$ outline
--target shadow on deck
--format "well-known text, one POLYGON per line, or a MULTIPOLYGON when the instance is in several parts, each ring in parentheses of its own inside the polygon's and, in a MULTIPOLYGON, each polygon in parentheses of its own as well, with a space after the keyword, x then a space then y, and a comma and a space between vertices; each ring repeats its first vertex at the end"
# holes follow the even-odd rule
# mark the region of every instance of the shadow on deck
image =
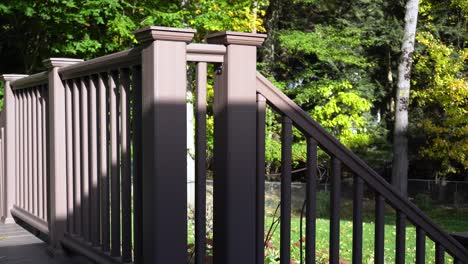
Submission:
POLYGON ((66 264, 79 264, 90 263, 83 259, 79 258, 65 256, 52 258, 48 253, 47 248, 46 237, 33 230, 31 230, 26 226, 21 226, 17 224, 0 224, 0 264, 66 264))

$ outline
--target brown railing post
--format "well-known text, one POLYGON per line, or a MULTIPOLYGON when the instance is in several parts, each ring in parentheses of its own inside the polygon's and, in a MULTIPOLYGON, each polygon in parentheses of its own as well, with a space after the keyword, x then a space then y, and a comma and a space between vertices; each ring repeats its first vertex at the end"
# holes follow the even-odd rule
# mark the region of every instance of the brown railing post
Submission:
POLYGON ((195 31, 191 29, 180 29, 160 27, 147 27, 135 32, 136 39, 142 44, 142 133, 141 137, 142 147, 142 197, 143 213, 142 226, 143 230, 142 249, 143 259, 141 263, 186 263, 187 259, 187 168, 186 119, 186 46, 193 38, 195 31))
POLYGON ((16 152, 15 145, 15 139, 16 135, 15 128, 15 99, 12 88, 11 83, 13 81, 27 76, 28 75, 8 74, 0 75, 0 80, 5 81, 4 96, 5 132, 5 136, 3 144, 4 150, 4 170, 3 174, 5 179, 3 197, 0 197, 0 201, 4 197, 5 201, 1 201, 4 205, 5 215, 4 219, 0 219, 5 223, 13 223, 14 221, 10 211, 15 203, 16 189, 15 176, 16 178, 15 163, 16 152))
POLYGON ((48 192, 49 196, 48 213, 49 237, 50 249, 55 254, 60 253, 62 249, 60 243, 66 229, 67 210, 66 161, 66 138, 65 119, 66 115, 65 100, 65 90, 61 79, 58 73, 59 68, 77 63, 83 61, 78 59, 56 58, 51 58, 43 62, 49 71, 48 84, 49 82, 48 97, 48 118, 49 122, 47 131, 48 149, 47 161, 48 159, 49 187, 48 192))
POLYGON ((256 260, 256 148, 256 119, 257 113, 256 98, 256 50, 263 42, 266 36, 261 34, 230 32, 213 33, 207 37, 208 42, 214 44, 225 44, 227 48, 223 66, 219 70, 215 80, 214 119, 215 117, 214 144, 215 169, 214 184, 214 263, 221 264, 241 263, 246 264, 253 264, 256 260))

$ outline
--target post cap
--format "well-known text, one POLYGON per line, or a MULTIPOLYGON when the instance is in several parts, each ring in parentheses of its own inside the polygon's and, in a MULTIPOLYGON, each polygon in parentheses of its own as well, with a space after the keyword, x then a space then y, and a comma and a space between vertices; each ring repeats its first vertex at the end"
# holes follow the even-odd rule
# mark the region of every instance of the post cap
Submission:
POLYGON ((64 58, 50 58, 43 60, 43 62, 44 66, 48 69, 55 67, 63 67, 85 61, 82 59, 64 58))
POLYGON ((238 45, 257 46, 261 46, 267 36, 266 34, 248 33, 228 31, 219 32, 207 35, 206 38, 207 42, 211 44, 219 44, 228 45, 233 44, 238 45))
POLYGON ((23 78, 28 76, 29 75, 19 74, 2 74, 1 76, 0 74, 0 79, 1 81, 10 82, 15 81, 15 80, 23 78))
POLYGON ((135 31, 133 33, 140 44, 142 44, 153 41, 158 40, 176 41, 185 42, 191 42, 196 32, 196 30, 189 28, 178 28, 155 26, 148 26, 135 31))

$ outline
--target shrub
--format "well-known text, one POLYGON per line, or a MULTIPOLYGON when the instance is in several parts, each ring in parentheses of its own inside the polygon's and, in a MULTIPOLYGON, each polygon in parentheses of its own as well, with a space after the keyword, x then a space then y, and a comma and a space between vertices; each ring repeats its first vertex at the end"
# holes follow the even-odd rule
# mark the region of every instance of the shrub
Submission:
POLYGON ((430 196, 428 194, 424 193, 418 193, 414 198, 414 202, 420 209, 424 211, 432 209, 434 205, 432 200, 430 196))
POLYGON ((330 211, 330 192, 326 191, 320 191, 316 193, 316 199, 317 213, 317 217, 319 218, 323 218, 328 216, 330 211))

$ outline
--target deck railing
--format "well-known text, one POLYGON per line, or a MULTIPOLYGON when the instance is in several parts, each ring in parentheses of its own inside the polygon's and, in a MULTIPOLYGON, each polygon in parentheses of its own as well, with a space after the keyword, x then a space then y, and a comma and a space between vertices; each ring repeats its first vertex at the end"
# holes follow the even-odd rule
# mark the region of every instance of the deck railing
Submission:
POLYGON ((3 75, 5 83, 5 107, 0 117, 3 125, 0 135, 0 211, 4 219, 11 219, 11 215, 48 235, 51 248, 58 252, 65 248, 86 256, 99 263, 187 263, 187 106, 188 66, 195 64, 195 264, 206 263, 207 255, 206 205, 207 95, 209 64, 214 64, 214 226, 214 263, 264 263, 264 228, 265 134, 265 110, 267 105, 282 116, 281 203, 281 231, 280 264, 291 263, 291 151, 293 126, 299 129, 308 141, 305 263, 315 263, 317 151, 319 147, 331 157, 330 263, 338 263, 340 259, 340 186, 342 166, 354 174, 353 263, 362 263, 363 194, 365 184, 375 193, 375 263, 384 263, 384 204, 389 203, 397 212, 397 237, 395 254, 398 263, 403 263, 405 255, 405 224, 407 219, 417 226, 417 263, 424 263, 426 236, 436 242, 436 263, 443 263, 445 251, 460 263, 468 263, 468 252, 359 159, 322 128, 295 104, 256 71, 256 49, 263 41, 266 35, 231 32, 216 33, 206 37, 208 44, 190 44, 194 30, 157 27, 148 27, 134 33, 140 44, 134 48, 87 61, 55 58, 46 61, 47 72, 29 76, 3 75))
POLYGON ((5 199, 1 199, 1 198, 5 196, 5 182, 6 184, 5 175, 5 151, 4 153, 5 147, 4 145, 5 141, 5 115, 3 110, 1 111, 0 112, 0 221, 4 221, 7 215, 7 208, 5 199))
MULTIPOLYGON (((258 116, 259 127, 264 126, 266 101, 271 108, 282 116, 283 120, 282 127, 282 175, 281 208, 291 209, 288 205, 290 198, 291 128, 292 124, 302 132, 307 142, 307 172, 306 247, 305 254, 307 263, 315 263, 315 200, 317 172, 317 151, 319 147, 330 156, 331 161, 330 232, 330 241, 329 245, 330 263, 339 263, 340 221, 340 183, 343 167, 353 174, 354 183, 353 206, 353 263, 362 263, 363 241, 363 209, 364 187, 374 192, 375 211, 374 254, 375 263, 384 263, 385 233, 385 202, 394 208, 396 220, 395 249, 395 263, 404 263, 407 252, 406 244, 406 228, 408 220, 416 227, 416 263, 426 263, 431 261, 426 258, 426 237, 435 242, 435 263, 444 263, 445 252, 449 253, 453 258, 455 263, 468 263, 468 253, 466 249, 431 220, 419 209, 361 160, 335 138, 327 132, 306 113, 262 75, 257 74, 257 87, 259 107, 258 116)), ((290 215, 288 211, 281 219, 282 234, 290 234, 290 215)), ((290 250, 288 239, 281 242, 282 253, 285 259, 289 258, 290 250)), ((265 136, 263 130, 259 130, 259 153, 263 153, 264 149, 263 143, 265 136)), ((258 176, 257 187, 261 189, 263 185, 264 171, 260 171, 258 176)), ((260 154, 260 165, 264 159, 264 154, 260 154)), ((258 236, 257 244, 263 243, 258 236)), ((257 218, 262 220, 262 215, 257 218)))
POLYGON ((44 233, 48 232, 47 218, 48 220, 47 181, 48 169, 47 162, 47 140, 46 136, 47 130, 47 105, 48 79, 47 72, 44 72, 13 81, 10 85, 13 92, 15 108, 15 133, 16 135, 14 144, 15 154, 15 171, 17 176, 16 181, 16 198, 14 207, 11 212, 15 216, 20 216, 44 233))

